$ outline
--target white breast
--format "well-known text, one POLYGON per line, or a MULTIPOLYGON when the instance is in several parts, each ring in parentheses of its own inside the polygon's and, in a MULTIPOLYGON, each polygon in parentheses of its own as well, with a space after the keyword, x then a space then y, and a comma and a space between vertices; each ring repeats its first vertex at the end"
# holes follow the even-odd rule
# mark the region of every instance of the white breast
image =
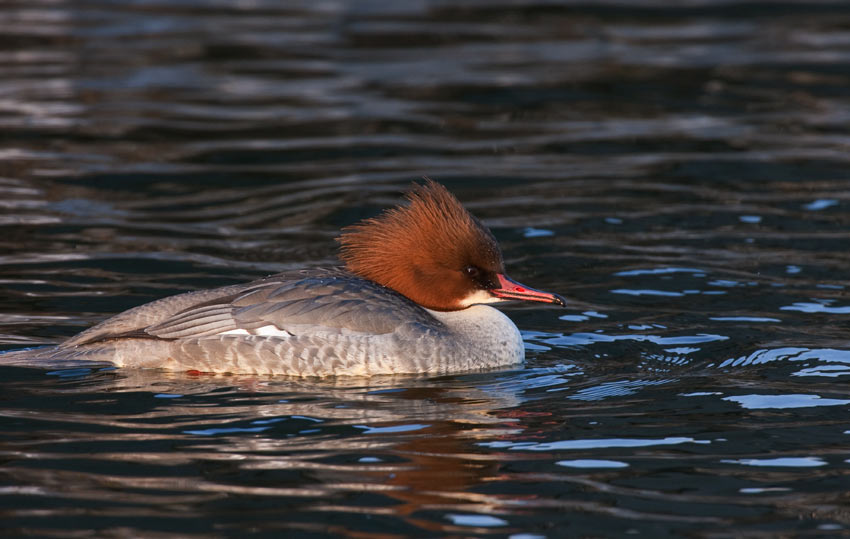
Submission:
POLYGON ((457 344, 463 351, 463 357, 472 358, 478 368, 496 367, 520 363, 524 360, 524 347, 521 335, 515 324, 499 310, 488 306, 478 304, 462 310, 445 312, 428 310, 432 315, 446 325, 451 331, 457 344))

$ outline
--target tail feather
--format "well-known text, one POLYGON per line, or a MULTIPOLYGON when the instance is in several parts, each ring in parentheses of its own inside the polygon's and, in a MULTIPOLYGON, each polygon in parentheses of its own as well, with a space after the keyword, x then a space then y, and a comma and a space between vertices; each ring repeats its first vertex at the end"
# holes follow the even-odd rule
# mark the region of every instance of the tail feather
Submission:
POLYGON ((96 363, 104 364, 103 361, 84 360, 85 352, 66 349, 60 346, 43 346, 41 347, 0 352, 0 367, 18 367, 44 369, 53 369, 74 368, 84 366, 92 366, 96 363))

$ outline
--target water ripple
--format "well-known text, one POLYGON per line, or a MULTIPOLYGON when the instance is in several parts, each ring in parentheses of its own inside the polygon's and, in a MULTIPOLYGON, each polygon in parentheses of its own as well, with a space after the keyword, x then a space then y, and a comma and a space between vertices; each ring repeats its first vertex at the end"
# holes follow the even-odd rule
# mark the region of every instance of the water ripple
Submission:
POLYGON ((337 264, 335 237, 341 228, 397 202, 411 181, 427 175, 445 183, 498 237, 511 276, 568 297, 567 310, 505 304, 526 339, 527 365, 506 371, 449 376, 318 381, 123 371, 101 365, 57 364, 38 370, 4 365, 0 417, 5 532, 23 537, 95 533, 127 536, 243 534, 341 536, 549 535, 562 528, 577 536, 764 534, 838 533, 850 526, 845 507, 847 332, 850 131, 848 7, 844 2, 613 1, 299 2, 205 0, 109 2, 37 1, 0 5, 0 229, 0 342, 4 349, 55 343, 117 312, 170 294, 239 282, 287 269, 337 264))

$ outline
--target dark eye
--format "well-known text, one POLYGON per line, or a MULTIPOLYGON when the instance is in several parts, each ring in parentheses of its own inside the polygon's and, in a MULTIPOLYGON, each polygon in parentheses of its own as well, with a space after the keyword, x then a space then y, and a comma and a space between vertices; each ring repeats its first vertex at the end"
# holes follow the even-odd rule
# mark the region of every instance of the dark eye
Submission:
POLYGON ((464 273, 468 276, 473 279, 478 279, 481 275, 481 271, 478 267, 470 265, 464 268, 464 273))

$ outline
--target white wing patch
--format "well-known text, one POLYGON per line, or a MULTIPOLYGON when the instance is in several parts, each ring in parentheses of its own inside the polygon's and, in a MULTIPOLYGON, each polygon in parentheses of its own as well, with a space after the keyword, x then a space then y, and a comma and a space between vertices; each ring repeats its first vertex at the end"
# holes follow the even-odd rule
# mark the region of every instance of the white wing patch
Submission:
POLYGON ((247 330, 243 329, 234 329, 236 330, 231 330, 220 333, 218 334, 221 335, 250 335, 250 334, 247 330))
POLYGON ((252 330, 236 329, 220 333, 219 335, 248 335, 283 338, 291 337, 292 334, 273 325, 267 325, 252 330))
POLYGON ((292 334, 273 325, 267 325, 253 330, 253 334, 261 336, 286 337, 291 337, 292 334))

